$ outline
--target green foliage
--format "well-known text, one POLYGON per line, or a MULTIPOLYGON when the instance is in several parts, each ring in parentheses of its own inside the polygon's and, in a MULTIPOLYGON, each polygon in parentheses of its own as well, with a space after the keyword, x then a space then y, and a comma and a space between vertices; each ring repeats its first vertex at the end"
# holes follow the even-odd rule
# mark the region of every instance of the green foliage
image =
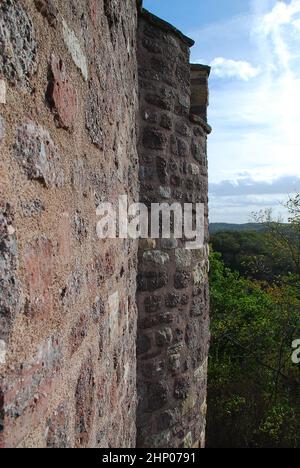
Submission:
MULTIPOLYGON (((300 379, 299 369, 291 361, 291 342, 300 337, 300 286, 298 276, 289 274, 286 278, 282 277, 280 282, 257 281, 243 276, 225 266, 220 253, 212 252, 211 257, 211 272, 210 276, 211 292, 212 338, 209 369, 209 388, 207 442, 209 447, 300 447, 300 379)), ((255 250, 253 233, 250 233, 248 245, 255 250)))
MULTIPOLYGON (((290 250, 284 245, 276 239, 274 234, 268 229, 262 232, 248 231, 250 232, 236 232, 232 231, 220 232, 211 237, 211 243, 214 250, 222 254, 222 258, 227 266, 237 271, 242 275, 249 278, 265 281, 274 281, 290 273, 295 273, 297 269, 290 250)), ((297 238, 294 233, 294 229, 290 226, 281 225, 280 230, 285 238, 297 238)))

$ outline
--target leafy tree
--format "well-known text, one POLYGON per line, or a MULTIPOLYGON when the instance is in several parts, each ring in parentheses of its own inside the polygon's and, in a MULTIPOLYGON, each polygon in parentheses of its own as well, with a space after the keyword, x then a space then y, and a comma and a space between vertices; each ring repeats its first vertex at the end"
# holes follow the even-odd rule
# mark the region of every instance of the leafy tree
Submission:
POLYGON ((211 271, 210 275, 212 322, 212 338, 209 369, 207 446, 212 447, 251 447, 300 448, 300 367, 292 363, 291 356, 292 352, 291 345, 294 340, 300 338, 300 194, 288 199, 286 205, 290 224, 284 224, 281 219, 275 220, 271 210, 260 212, 256 217, 256 221, 261 223, 262 228, 257 232, 221 232, 212 237, 212 243, 215 251, 211 255, 211 271))

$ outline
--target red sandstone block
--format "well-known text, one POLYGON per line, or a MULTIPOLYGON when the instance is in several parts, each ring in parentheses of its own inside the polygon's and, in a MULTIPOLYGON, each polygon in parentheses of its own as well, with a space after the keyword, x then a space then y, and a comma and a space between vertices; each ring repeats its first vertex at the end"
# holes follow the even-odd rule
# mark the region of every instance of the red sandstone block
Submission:
POLYGON ((49 84, 48 91, 48 98, 53 109, 54 110, 57 123, 61 128, 72 130, 77 113, 78 104, 76 91, 72 84, 69 80, 64 63, 59 59, 52 55, 51 60, 51 66, 52 78, 49 84))

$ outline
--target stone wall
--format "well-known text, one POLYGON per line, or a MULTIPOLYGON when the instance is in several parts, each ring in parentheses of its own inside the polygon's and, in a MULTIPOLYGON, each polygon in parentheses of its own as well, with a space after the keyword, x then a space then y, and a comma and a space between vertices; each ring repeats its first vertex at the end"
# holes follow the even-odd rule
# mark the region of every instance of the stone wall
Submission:
POLYGON ((207 273, 208 269, 207 172, 206 139, 210 129, 206 122, 209 68, 197 65, 190 74, 189 49, 193 43, 173 27, 144 11, 139 0, 0 0, 0 379, 0 447, 96 448, 111 447, 175 447, 204 446, 206 391, 206 373, 209 333, 207 273), (186 251, 183 240, 146 240, 98 239, 96 209, 101 201, 117 205, 120 195, 127 195, 130 202, 201 202, 205 204, 205 247, 196 251, 186 251))
POLYGON ((205 246, 198 250, 186 250, 185 239, 163 239, 141 240, 139 251, 138 300, 139 317, 138 322, 138 447, 199 447, 204 445, 206 405, 206 383, 209 330, 208 249, 208 230, 207 195, 208 189, 206 140, 210 129, 203 119, 203 108, 207 109, 207 81, 209 73, 209 67, 195 66, 206 77, 206 82, 192 81, 192 95, 197 97, 197 101, 191 99, 191 77, 189 60, 191 41, 173 27, 144 11, 139 22, 138 56, 140 96, 140 127, 139 150, 141 190, 140 199, 148 205, 152 203, 201 203, 205 205, 205 246), (201 113, 192 116, 191 109, 197 111, 200 103, 201 113))
POLYGON ((138 190, 138 162, 135 135, 137 103, 136 28, 136 3, 132 0, 1 0, 0 5, 0 276, 0 427, 1 447, 129 447, 135 445, 136 377, 136 241, 98 241, 96 234, 96 207, 101 200, 117 202, 118 195, 126 194, 136 201, 138 190))

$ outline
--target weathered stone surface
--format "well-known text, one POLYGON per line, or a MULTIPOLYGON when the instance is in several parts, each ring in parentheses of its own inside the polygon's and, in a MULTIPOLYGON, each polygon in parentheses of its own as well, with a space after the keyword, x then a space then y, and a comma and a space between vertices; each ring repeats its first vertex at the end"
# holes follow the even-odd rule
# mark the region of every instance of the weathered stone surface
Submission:
POLYGON ((6 363, 7 345, 5 341, 4 340, 0 340, 0 365, 2 365, 6 363))
POLYGON ((152 250, 150 251, 145 251, 143 255, 143 260, 147 263, 151 263, 155 265, 162 266, 166 265, 170 260, 169 256, 168 254, 158 250, 152 250))
POLYGON ((187 145, 185 141, 172 135, 171 140, 171 151, 174 156, 181 157, 187 157, 188 153, 188 149, 187 145))
MULTIPOLYGON (((144 244, 140 244, 138 286, 138 305, 139 309, 138 334, 149 339, 145 343, 144 353, 138 354, 138 394, 140 402, 138 409, 138 447, 190 448, 200 440, 205 430, 205 419, 200 413, 200 407, 206 397, 206 382, 194 378, 194 371, 202 363, 208 348, 208 294, 204 293, 204 284, 207 279, 207 250, 200 257, 197 251, 185 249, 185 239, 158 239, 155 248, 150 249, 144 244), (168 262, 162 259, 160 252, 168 254, 168 262), (146 291, 153 294, 146 296, 146 291), (167 401, 165 405, 164 394, 167 401)), ((139 70, 141 126, 139 142, 141 171, 141 199, 147 203, 179 203, 182 207, 186 203, 207 203, 207 190, 206 130, 205 126, 190 119, 191 93, 189 54, 189 41, 184 40, 182 36, 160 20, 146 13, 140 18, 139 35, 139 70)), ((171 216, 171 233, 174 226, 174 220, 171 216)))
POLYGON ((17 272, 19 264, 19 256, 17 239, 15 229, 13 226, 14 220, 14 216, 12 208, 9 204, 0 205, 0 284, 1 288, 0 301, 0 339, 5 342, 8 340, 14 320, 17 315, 20 311, 22 302, 22 294, 20 284, 17 277, 17 272))
POLYGON ((142 42, 144 48, 146 48, 149 52, 153 53, 158 54, 162 53, 162 47, 159 43, 158 41, 152 40, 146 37, 145 37, 142 42))
POLYGON ((168 176, 169 176, 167 167, 167 163, 165 159, 161 157, 158 156, 156 159, 157 172, 160 183, 164 184, 164 185, 168 183, 168 176))
POLYGON ((170 199, 171 197, 172 192, 170 187, 164 187, 160 186, 159 189, 159 195, 164 199, 170 199))
POLYGON ((139 173, 140 179, 141 181, 145 181, 147 182, 151 181, 154 177, 155 171, 153 167, 141 166, 140 167, 139 173))
POLYGON ((65 65, 62 60, 57 58, 52 53, 51 62, 51 74, 47 94, 48 99, 55 116, 55 119, 58 126, 63 128, 72 130, 77 114, 77 110, 78 106, 77 101, 77 93, 67 74, 65 65))
POLYGON ((90 0, 90 15, 94 28, 96 28, 98 24, 99 14, 98 16, 97 2, 98 4, 97 0, 90 0))
POLYGON ((45 212, 45 208, 41 200, 37 199, 38 200, 35 200, 27 202, 22 202, 22 209, 25 217, 29 217, 36 216, 40 215, 44 210, 45 212))
POLYGON ((196 285, 203 284, 206 278, 207 274, 207 272, 206 261, 203 261, 197 265, 194 269, 193 272, 194 284, 196 285))
POLYGON ((209 296, 207 283, 201 287, 199 292, 196 297, 193 298, 191 306, 191 315, 195 316, 199 316, 205 314, 207 311, 207 305, 209 301, 209 296))
POLYGON ((26 315, 33 317, 41 317, 52 313, 53 297, 51 287, 52 287, 53 279, 54 260, 52 243, 46 237, 41 237, 35 241, 26 245, 24 256, 27 286, 29 293, 29 300, 26 309, 26 315))
POLYGON ((59 406, 52 416, 48 419, 46 432, 47 434, 46 438, 46 442, 47 448, 71 448, 70 436, 69 417, 69 412, 67 402, 66 402, 59 406))
POLYGON ((88 319, 86 315, 87 314, 82 314, 75 325, 74 326, 71 331, 70 338, 70 347, 71 355, 73 355, 79 348, 87 335, 88 319))
POLYGON ((110 341, 113 342, 116 338, 116 337, 118 330, 118 323, 120 307, 120 298, 119 293, 117 290, 116 292, 110 295, 108 299, 109 324, 109 331, 110 341))
POLYGON ((168 357, 168 366, 171 371, 175 372, 179 370, 181 366, 181 358, 180 354, 173 354, 168 357))
POLYGON ((148 128, 144 131, 143 138, 143 145, 147 148, 157 150, 162 150, 166 146, 167 140, 165 136, 160 132, 155 129, 148 128))
POLYGON ((42 15, 42 16, 46 18, 50 26, 55 27, 57 24, 58 17, 59 13, 52 0, 34 0, 35 5, 37 9, 42 15))
POLYGON ((30 89, 30 78, 35 73, 37 66, 37 46, 34 28, 32 21, 20 3, 15 0, 3 0, 0 5, 0 74, 4 75, 8 81, 23 88, 30 89))
POLYGON ((92 422, 95 386, 93 367, 91 359, 90 357, 83 364, 80 371, 75 394, 76 408, 75 426, 76 440, 76 448, 84 448, 88 446, 91 423, 92 422))
POLYGON ((150 272, 146 272, 148 273, 140 273, 137 280, 138 282, 138 287, 140 291, 153 291, 158 290, 165 286, 166 286, 168 280, 167 275, 166 273, 150 272))
POLYGON ((86 126, 93 144, 102 150, 103 146, 103 139, 104 137, 102 125, 103 125, 102 102, 101 97, 95 84, 91 79, 89 82, 89 91, 86 106, 86 126))
POLYGON ((188 275, 207 259, 207 250, 176 263, 176 250, 184 248, 184 240, 97 240, 95 229, 95 209, 101 201, 111 201, 116 206, 120 195, 128 194, 130 201, 160 202, 171 200, 182 204, 190 200, 207 202, 206 126, 190 117, 189 45, 179 33, 156 20, 148 22, 140 11, 139 54, 136 53, 136 2, 127 0, 70 0, 62 4, 56 0, 1 0, 0 19, 0 51, 5 37, 4 55, 0 57, 0 78, 8 90, 7 102, 0 110, 6 121, 6 134, 1 143, 0 184, 1 219, 0 286, 4 292, 0 296, 0 366, 6 379, 0 381, 0 427, 0 446, 97 447, 133 448, 138 431, 138 445, 155 447, 182 448, 187 434, 192 433, 193 443, 204 440, 204 407, 207 371, 198 371, 207 356, 209 330, 207 294, 202 291, 206 283, 188 284, 188 275), (188 378, 187 398, 180 386, 175 396, 177 380, 188 378), (203 149, 199 162, 192 153, 193 143, 203 149), (6 214, 6 200, 14 206, 15 216, 6 214), (34 28, 38 34, 38 69, 36 63, 34 28), (193 315, 194 300, 201 306, 201 315, 193 315), (174 136, 175 154, 171 154, 170 137, 174 136), (70 131, 58 130, 51 121, 51 109, 57 126, 70 131), (138 396, 140 407, 137 427, 136 408, 138 396), (53 87, 45 97, 48 80, 53 87), (24 89, 33 92, 30 100, 24 89), (74 89, 79 101, 75 107, 74 89), (140 147, 140 162, 137 153, 137 143, 140 147), (138 99, 142 113, 138 117, 138 99), (138 180, 139 164, 141 187, 138 180))
POLYGON ((16 141, 14 147, 14 155, 20 166, 22 166, 28 178, 42 182, 46 187, 50 188, 56 186, 61 187, 64 182, 64 175, 60 164, 61 158, 59 153, 52 139, 47 131, 40 126, 32 122, 30 122, 18 128, 16 141))
POLYGON ((191 449, 193 446, 193 441, 192 434, 193 433, 189 432, 184 439, 183 443, 183 447, 189 449, 191 449))
POLYGON ((75 192, 78 192, 83 195, 83 194, 87 195, 86 193, 88 178, 87 179, 86 174, 88 171, 88 166, 85 156, 84 158, 80 158, 76 157, 73 162, 71 170, 71 181, 72 187, 75 192))
POLYGON ((171 428, 177 423, 179 416, 178 410, 174 409, 176 410, 168 410, 161 413, 158 418, 157 423, 158 430, 161 431, 171 428))
POLYGON ((86 278, 82 275, 82 271, 81 267, 79 263, 74 266, 73 270, 69 276, 65 285, 60 292, 60 298, 63 306, 67 309, 76 303, 86 285, 86 278))
POLYGON ((96 297, 96 299, 92 307, 91 313, 93 321, 96 323, 98 323, 103 316, 105 315, 106 309, 105 303, 101 297, 96 297))
POLYGON ((6 104, 6 91, 7 93, 6 86, 6 82, 2 79, 0 79, 0 104, 6 104))
POLYGON ((168 447, 171 442, 172 438, 171 433, 170 431, 165 431, 161 433, 154 435, 153 436, 149 438, 148 443, 149 443, 151 447, 155 447, 159 448, 168 447))
POLYGON ((174 285, 176 289, 184 289, 191 285, 192 280, 192 276, 190 272, 184 271, 177 271, 175 274, 174 281, 174 285))
POLYGON ((193 141, 191 149, 192 154, 197 161, 202 163, 206 156, 203 147, 199 144, 193 141))
POLYGON ((190 383, 189 379, 185 377, 183 377, 178 379, 177 379, 175 383, 174 394, 175 398, 180 400, 184 400, 187 399, 191 383, 190 385, 190 383))
POLYGON ((176 249, 175 254, 176 266, 180 268, 190 267, 192 262, 192 254, 191 250, 183 249, 176 249))
POLYGON ((171 109, 171 104, 170 99, 171 95, 170 92, 163 88, 158 92, 160 93, 154 94, 150 93, 146 94, 145 99, 147 103, 159 108, 167 111, 171 109))
POLYGON ((5 122, 4 118, 0 115, 0 144, 1 144, 5 136, 5 122))
POLYGON ((185 137, 190 136, 190 127, 185 124, 181 122, 176 122, 175 129, 177 133, 185 137))
POLYGON ((115 0, 104 0, 104 12, 107 18, 110 29, 114 27, 115 26, 117 26, 120 20, 119 11, 119 6, 117 1, 115 0))
POLYGON ((165 128, 166 129, 171 130, 173 125, 172 120, 172 118, 168 115, 167 114, 163 114, 161 117, 160 123, 161 127, 165 128))
POLYGON ((168 400, 169 394, 169 390, 167 386, 164 382, 157 382, 159 383, 154 383, 149 386, 148 412, 151 412, 161 408, 164 407, 168 400))
POLYGON ((169 328, 165 328, 157 331, 155 336, 156 338, 156 342, 159 347, 162 347, 170 345, 172 343, 173 337, 172 330, 169 328))
POLYGON ((174 293, 169 293, 171 294, 168 294, 165 301, 166 307, 171 308, 176 308, 180 303, 180 297, 178 294, 174 293))
POLYGON ((24 438, 29 428, 34 428, 46 414, 48 409, 47 401, 53 390, 55 376, 57 375, 61 368, 62 362, 62 349, 59 337, 55 336, 51 336, 44 341, 38 348, 36 353, 25 361, 20 367, 10 370, 5 381, 4 393, 5 395, 3 412, 4 418, 4 433, 6 446, 11 447, 16 447, 24 438))
POLYGON ((145 121, 150 123, 152 124, 156 124, 158 120, 158 114, 154 112, 151 112, 147 110, 145 110, 143 114, 143 117, 145 121))
POLYGON ((189 172, 194 176, 198 176, 200 173, 200 167, 197 165, 192 163, 192 164, 189 165, 189 172))
POLYGON ((70 216, 68 212, 63 212, 59 217, 58 221, 57 238, 57 249, 60 263, 65 266, 69 265, 71 261, 72 239, 70 216))
POLYGON ((74 217, 74 226, 75 236, 78 241, 82 243, 87 237, 88 233, 88 223, 86 219, 81 216, 81 213, 77 210, 74 217))
POLYGON ((137 353, 140 354, 144 354, 151 350, 151 339, 150 337, 145 335, 142 335, 138 337, 137 344, 137 353))
POLYGON ((145 311, 148 313, 153 313, 157 312, 161 309, 162 305, 162 297, 160 296, 149 296, 145 298, 144 303, 145 311))
POLYGON ((86 81, 88 80, 88 68, 87 59, 85 54, 78 39, 73 30, 71 30, 64 19, 62 20, 63 30, 63 38, 66 46, 70 53, 75 64, 80 70, 83 76, 86 81))

